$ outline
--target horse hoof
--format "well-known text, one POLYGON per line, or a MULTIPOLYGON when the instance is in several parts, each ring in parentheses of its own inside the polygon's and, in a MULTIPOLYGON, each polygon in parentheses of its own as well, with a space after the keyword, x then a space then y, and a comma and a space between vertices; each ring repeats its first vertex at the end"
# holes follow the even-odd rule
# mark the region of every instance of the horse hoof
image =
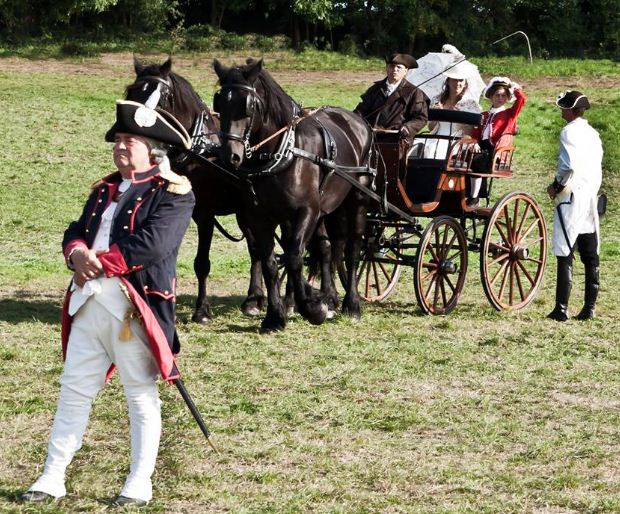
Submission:
POLYGON ((285 327, 284 325, 271 325, 267 326, 265 325, 261 325, 259 332, 261 334, 268 334, 276 332, 283 331, 285 327))
POLYGON ((193 322, 200 324, 204 324, 202 325, 209 323, 211 320, 211 318, 205 315, 198 315, 194 314, 192 317, 192 322, 193 322))
POLYGON ((255 306, 251 307, 247 306, 249 307, 242 308, 242 312, 245 316, 252 317, 256 317, 260 315, 260 310, 259 308, 255 306))
POLYGON ((315 304, 311 306, 309 305, 307 306, 304 318, 309 322, 314 325, 319 325, 323 323, 327 318, 328 312, 329 310, 326 304, 321 302, 322 303, 315 304))

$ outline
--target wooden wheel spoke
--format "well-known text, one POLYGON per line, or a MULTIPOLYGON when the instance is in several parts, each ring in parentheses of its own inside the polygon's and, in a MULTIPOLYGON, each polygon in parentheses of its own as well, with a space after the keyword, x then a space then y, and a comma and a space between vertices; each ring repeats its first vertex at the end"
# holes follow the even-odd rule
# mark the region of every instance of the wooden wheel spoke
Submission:
MULTIPOLYGON (((516 230, 516 234, 518 235, 521 231, 527 217, 528 212, 531 208, 531 204, 526 202, 526 206, 521 217, 521 219, 518 226, 516 230)), ((521 239, 517 237, 517 241, 521 239)))
POLYGON ((494 286, 502 271, 504 271, 509 263, 509 260, 506 260, 499 268, 491 280, 490 283, 491 286, 494 286))
POLYGON ((435 273, 432 274, 434 275, 430 278, 429 285, 425 292, 424 297, 425 299, 428 298, 428 297, 433 286, 436 282, 437 278, 437 274, 435 273))
POLYGON ((524 248, 528 248, 541 242, 544 240, 544 237, 542 236, 535 239, 524 244, 524 242, 518 245, 524 248))
POLYGON ((512 225, 508 210, 508 205, 506 204, 503 209, 504 216, 506 225, 506 230, 508 237, 509 238, 505 241, 509 244, 513 244, 513 232, 512 225))
POLYGON ((444 258, 447 253, 449 245, 447 243, 449 232, 449 228, 450 227, 446 226, 444 228, 442 242, 440 248, 440 253, 442 258, 444 258))
POLYGON ((517 261, 517 264, 529 281, 531 285, 534 285, 535 281, 533 277, 532 277, 530 273, 525 267, 521 261, 517 261))
POLYGON ((507 259, 509 259, 509 254, 510 253, 506 252, 504 253, 503 253, 491 261, 489 263, 489 267, 494 264, 498 263, 507 259))
MULTIPOLYGON (((504 243, 509 246, 513 246, 510 240, 506 235, 502 229, 501 224, 496 222, 494 226, 499 234, 504 243)), ((508 225, 503 225, 506 227, 506 231, 508 231, 508 225)))
POLYGON ((374 262, 373 265, 374 286, 375 291, 376 290, 377 294, 381 294, 381 284, 379 278, 378 267, 379 267, 378 263, 374 262))
POLYGON ((511 227, 512 228, 511 233, 512 241, 516 241, 517 227, 517 221, 519 217, 519 201, 518 198, 515 202, 514 208, 513 215, 511 219, 512 220, 511 227))
POLYGON ((511 305, 513 304, 514 294, 514 281, 515 283, 514 274, 514 262, 511 262, 509 268, 509 304, 511 305))
POLYGON ((519 293, 521 298, 521 302, 525 300, 527 295, 524 291, 520 273, 519 272, 518 265, 518 261, 514 265, 514 272, 519 293))
POLYGON ((435 266, 431 266, 427 267, 430 268, 428 273, 421 278, 422 282, 424 282, 430 277, 437 274, 437 267, 436 265, 435 266))
POLYGON ((442 276, 440 280, 440 286, 443 303, 444 308, 448 303, 445 286, 445 276, 442 276))
MULTIPOLYGON (((532 222, 524 232, 518 237, 517 242, 517 243, 522 245, 522 242, 527 238, 534 228, 538 226, 539 222, 538 219, 534 219, 532 222)), ((543 239, 541 238, 537 238, 537 240, 543 239)))
POLYGON ((451 290, 452 294, 454 294, 456 290, 456 286, 453 284, 452 283, 449 276, 445 274, 444 278, 446 283, 447 283, 451 290))
POLYGON ((388 269, 387 270, 385 264, 381 262, 377 262, 377 264, 381 271, 385 279, 389 282, 392 278, 393 274, 392 275, 388 269))
POLYGON ((443 254, 444 259, 448 259, 447 254, 448 256, 449 251, 453 248, 453 244, 458 235, 456 231, 455 231, 452 236, 450 240, 445 247, 445 251, 443 254))
POLYGON ((447 256, 445 260, 450 261, 454 261, 458 256, 460 262, 460 257, 463 253, 463 251, 460 247, 455 253, 449 256, 447 256))
POLYGON ((441 278, 438 273, 436 276, 435 285, 434 295, 433 302, 433 306, 436 306, 438 302, 440 290, 440 282, 441 278))

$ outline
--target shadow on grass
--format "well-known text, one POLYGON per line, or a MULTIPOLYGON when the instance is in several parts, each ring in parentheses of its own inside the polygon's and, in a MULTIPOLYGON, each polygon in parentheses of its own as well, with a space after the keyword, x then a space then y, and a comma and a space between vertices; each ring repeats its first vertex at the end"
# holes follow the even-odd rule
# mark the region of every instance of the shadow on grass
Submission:
POLYGON ((25 492, 26 489, 13 489, 2 487, 0 489, 0 498, 1 498, 9 502, 18 503, 22 503, 19 500, 20 495, 25 492))
POLYGON ((0 299, 0 321, 17 324, 22 322, 37 321, 43 323, 59 323, 61 319, 61 307, 57 301, 47 300, 37 300, 31 299, 26 294, 24 298, 10 298, 0 299))

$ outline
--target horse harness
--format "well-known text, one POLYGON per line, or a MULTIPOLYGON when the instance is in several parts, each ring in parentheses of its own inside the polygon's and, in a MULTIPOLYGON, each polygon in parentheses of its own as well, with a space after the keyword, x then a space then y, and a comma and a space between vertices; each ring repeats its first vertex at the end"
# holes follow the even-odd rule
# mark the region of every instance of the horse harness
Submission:
POLYGON ((366 166, 344 166, 336 163, 337 151, 336 141, 328 129, 314 116, 326 107, 321 107, 313 110, 303 115, 296 103, 293 102, 293 119, 289 124, 254 146, 250 146, 249 140, 252 133, 254 123, 263 101, 258 95, 255 87, 239 84, 224 85, 214 96, 214 110, 219 111, 225 94, 230 101, 233 89, 240 89, 248 91, 243 114, 250 118, 250 122, 242 135, 231 133, 220 132, 220 139, 227 139, 241 142, 244 146, 244 152, 247 159, 251 158, 261 146, 278 135, 283 134, 277 148, 274 152, 265 152, 256 154, 257 159, 264 163, 252 167, 242 166, 237 168, 251 184, 251 179, 275 175, 287 168, 295 158, 302 158, 310 161, 327 170, 326 175, 321 179, 320 192, 322 193, 328 180, 334 173, 357 187, 366 189, 348 174, 365 174, 376 178, 377 170, 370 166, 370 157, 366 166), (321 132, 325 151, 325 158, 295 146, 295 133, 297 125, 302 121, 310 118, 317 124, 321 132))
MULTIPOLYGON (((190 135, 191 147, 189 152, 179 151, 170 158, 174 168, 178 170, 183 170, 190 164, 192 157, 197 156, 207 157, 214 155, 219 145, 210 140, 208 136, 214 134, 214 132, 208 132, 207 125, 211 115, 206 109, 202 109, 200 115, 195 118, 190 131, 190 135)), ((165 78, 153 75, 149 75, 136 78, 134 85, 144 84, 141 90, 146 91, 150 82, 153 81, 157 83, 156 88, 151 94, 145 103, 146 106, 153 108, 169 104, 172 112, 174 109, 174 97, 172 94, 173 84, 169 77, 165 78)))

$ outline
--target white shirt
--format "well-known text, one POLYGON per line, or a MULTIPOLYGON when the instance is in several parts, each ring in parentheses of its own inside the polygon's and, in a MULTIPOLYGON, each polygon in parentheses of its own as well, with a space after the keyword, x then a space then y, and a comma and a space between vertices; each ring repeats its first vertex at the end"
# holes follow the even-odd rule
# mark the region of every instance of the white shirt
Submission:
POLYGON ((390 84, 386 79, 386 92, 389 97, 398 87, 402 81, 402 80, 396 83, 392 84, 390 84))
POLYGON ((488 140, 491 138, 492 130, 492 121, 495 114, 505 110, 505 106, 501 106, 497 108, 490 107, 489 111, 489 117, 482 134, 481 140, 488 140))
MULTIPOLYGON (((110 292, 111 286, 114 281, 113 287, 118 290, 120 297, 115 300, 109 300, 105 302, 100 302, 116 317, 122 320, 124 314, 127 309, 127 302, 122 295, 118 286, 118 279, 108 279, 104 277, 100 277, 95 279, 87 281, 83 287, 78 287, 74 282, 70 285, 72 293, 68 309, 68 314, 72 316, 83 306, 90 297, 95 295, 95 298, 103 292, 110 292)), ((108 206, 102 215, 102 219, 93 243, 92 248, 95 251, 107 251, 109 248, 110 234, 115 213, 118 203, 113 201, 108 206)), ((123 179, 118 188, 118 193, 123 193, 128 190, 131 184, 131 179, 123 179)))

